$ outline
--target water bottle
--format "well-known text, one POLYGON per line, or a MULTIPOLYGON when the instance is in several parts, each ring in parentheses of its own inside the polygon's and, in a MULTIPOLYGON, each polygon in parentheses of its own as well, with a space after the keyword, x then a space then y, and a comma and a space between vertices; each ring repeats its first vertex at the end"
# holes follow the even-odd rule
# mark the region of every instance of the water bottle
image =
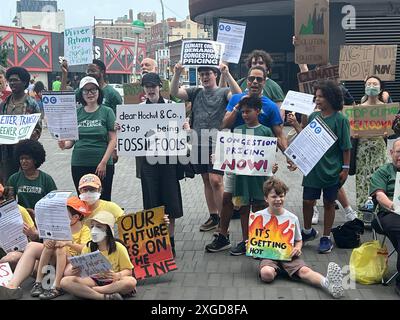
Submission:
POLYGON ((363 219, 364 223, 370 224, 371 223, 373 219, 373 215, 374 203, 372 199, 372 197, 368 197, 367 201, 365 202, 363 215, 363 219))

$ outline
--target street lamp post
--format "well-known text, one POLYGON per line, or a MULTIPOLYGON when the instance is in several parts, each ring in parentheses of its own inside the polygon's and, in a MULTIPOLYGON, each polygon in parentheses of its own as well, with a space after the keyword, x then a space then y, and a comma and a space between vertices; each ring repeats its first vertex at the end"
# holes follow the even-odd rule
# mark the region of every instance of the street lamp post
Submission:
POLYGON ((135 47, 134 66, 134 71, 133 73, 135 74, 137 63, 138 65, 138 49, 140 33, 141 35, 145 30, 145 24, 140 20, 134 20, 132 24, 132 28, 135 35, 135 47))

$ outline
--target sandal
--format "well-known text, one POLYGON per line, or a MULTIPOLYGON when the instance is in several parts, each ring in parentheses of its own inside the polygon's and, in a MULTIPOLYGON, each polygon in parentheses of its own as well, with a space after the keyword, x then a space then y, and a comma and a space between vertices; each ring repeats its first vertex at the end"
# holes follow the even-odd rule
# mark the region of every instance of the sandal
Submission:
POLYGON ((44 300, 49 300, 54 299, 65 294, 65 292, 60 288, 52 288, 52 289, 44 291, 43 293, 39 295, 39 299, 44 300))
POLYGON ((39 297, 42 293, 43 295, 44 290, 41 284, 42 283, 36 282, 35 283, 32 288, 30 292, 32 298, 33 297, 39 297))

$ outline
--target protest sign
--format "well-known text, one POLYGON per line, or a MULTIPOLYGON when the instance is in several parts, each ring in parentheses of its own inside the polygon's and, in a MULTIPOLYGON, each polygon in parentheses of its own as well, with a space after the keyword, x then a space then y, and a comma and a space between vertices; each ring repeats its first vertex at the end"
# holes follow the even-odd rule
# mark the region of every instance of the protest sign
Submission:
POLYGON ((277 138, 264 137, 260 136, 248 135, 223 131, 224 132, 218 132, 215 156, 214 167, 212 167, 216 170, 233 173, 240 175, 265 176, 272 176, 272 168, 275 162, 276 156, 277 138))
POLYGON ((336 142, 337 138, 335 134, 330 129, 318 116, 311 123, 298 134, 294 140, 285 151, 285 155, 295 163, 305 176, 307 176, 323 156, 331 147, 336 142))
POLYGON ((268 213, 268 210, 264 210, 257 214, 251 213, 249 219, 249 240, 247 248, 246 255, 263 259, 267 259, 285 261, 291 261, 291 254, 294 246, 295 226, 296 221, 293 217, 284 215, 280 216, 275 216, 268 213))
POLYGON ((117 106, 117 119, 120 129, 117 133, 117 151, 119 156, 128 156, 132 157, 143 156, 183 156, 187 154, 187 133, 183 129, 183 125, 185 121, 185 104, 142 104, 140 105, 129 105, 117 106))
POLYGON ((190 40, 188 41, 183 41, 182 45, 182 49, 181 58, 182 66, 187 68, 192 67, 208 66, 213 67, 219 67, 223 57, 225 45, 214 41, 206 40, 190 40))
POLYGON ((400 214, 400 172, 397 172, 396 177, 394 191, 393 199, 393 203, 394 211, 391 211, 397 214, 400 214))
POLYGON ((178 269, 172 254, 168 227, 164 222, 165 208, 161 207, 153 209, 146 210, 133 214, 128 214, 123 216, 118 219, 119 238, 123 241, 128 250, 131 261, 135 267, 134 271, 136 280, 159 276, 178 269))
MULTIPOLYGON (((142 86, 140 82, 137 82, 133 83, 123 84, 124 96, 124 103, 125 105, 134 104, 139 104, 145 101, 145 94, 142 86)), ((163 84, 161 89, 160 87, 160 95, 162 96, 166 99, 170 99, 170 84, 168 80, 162 80, 163 84)))
POLYGON ((48 129, 52 137, 60 141, 67 140, 79 140, 79 137, 76 108, 76 98, 74 92, 44 92, 42 97, 44 110, 47 120, 48 129))
POLYGON ((15 251, 23 251, 28 244, 28 240, 26 236, 23 232, 24 223, 19 209, 16 201, 10 201, 4 203, 0 205, 0 247, 7 253, 15 251))
POLYGON ((0 286, 7 286, 10 280, 12 279, 13 273, 10 267, 9 263, 0 263, 0 286))
POLYGON ((297 40, 295 48, 295 62, 298 64, 326 64, 329 60, 329 2, 326 0, 295 0, 295 33, 297 40))
POLYGON ((217 42, 225 44, 225 48, 224 53, 222 60, 225 62, 238 64, 240 60, 244 41, 246 30, 246 22, 228 20, 224 19, 219 19, 218 33, 217 38, 217 42))
POLYGON ((72 240, 72 237, 70 225, 71 220, 70 220, 67 208, 67 200, 71 194, 71 192, 59 192, 53 191, 36 203, 35 208, 35 218, 39 233, 39 237, 42 239, 55 240, 72 240))
POLYGON ((107 258, 102 255, 100 251, 96 251, 78 256, 74 256, 68 257, 68 259, 73 267, 79 268, 81 270, 80 277, 87 277, 110 271, 112 267, 111 263, 107 259, 107 258))
POLYGON ((36 125, 41 118, 41 114, 28 114, 24 115, 0 115, 0 144, 15 144, 22 140, 30 139, 31 136, 36 125))
POLYGON ((89 26, 90 27, 81 27, 75 28, 65 29, 64 36, 64 54, 65 58, 68 62, 69 66, 89 64, 92 63, 93 57, 93 27, 89 26))
POLYGON ((386 133, 389 135, 393 134, 392 126, 395 118, 399 110, 399 103, 389 103, 391 104, 369 105, 344 106, 343 113, 350 123, 351 136, 356 134, 360 137, 365 137, 382 136, 386 133))
POLYGON ((339 63, 339 72, 340 80, 344 80, 353 81, 360 80, 364 81, 368 76, 375 75, 379 77, 383 81, 394 81, 395 77, 397 53, 397 45, 346 45, 341 47, 339 63))
POLYGON ((314 100, 314 96, 313 94, 309 94, 298 92, 292 91, 290 90, 286 96, 285 99, 282 104, 282 109, 289 111, 296 112, 302 114, 309 115, 314 112, 315 107, 314 100))
POLYGON ((332 80, 338 83, 339 75, 339 65, 334 66, 323 66, 306 72, 302 72, 298 74, 299 91, 305 93, 314 94, 314 85, 322 80, 332 80))

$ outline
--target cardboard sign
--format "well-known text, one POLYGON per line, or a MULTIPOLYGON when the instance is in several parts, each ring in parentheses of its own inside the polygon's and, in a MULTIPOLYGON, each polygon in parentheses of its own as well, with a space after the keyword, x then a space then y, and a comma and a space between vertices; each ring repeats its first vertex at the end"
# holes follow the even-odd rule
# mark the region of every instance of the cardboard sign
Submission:
POLYGON ((17 144, 20 140, 30 139, 31 136, 36 125, 41 117, 41 113, 37 114, 15 115, 0 115, 0 144, 8 144, 6 145, 17 144))
POLYGON ((80 269, 81 273, 80 274, 81 277, 87 277, 99 274, 100 273, 106 272, 112 269, 112 266, 105 256, 102 255, 100 251, 96 251, 78 256, 74 256, 68 257, 69 262, 70 260, 71 265, 75 267, 80 269))
POLYGON ((272 176, 272 168, 275 162, 277 143, 277 138, 263 137, 262 136, 246 135, 229 132, 218 132, 215 156, 214 169, 221 171, 233 173, 240 175, 265 176, 272 176))
POLYGON ((263 210, 259 215, 251 214, 249 220, 249 240, 246 255, 263 259, 267 259, 285 261, 292 261, 291 254, 293 249, 295 232, 295 221, 288 217, 283 217, 270 215, 267 210, 263 210))
POLYGON ((295 0, 295 33, 298 43, 295 48, 295 62, 298 64, 327 64, 329 60, 329 2, 326 0, 295 0))
POLYGON ((181 58, 182 66, 187 68, 192 67, 198 67, 203 66, 218 67, 222 61, 222 58, 224 53, 225 45, 222 43, 217 42, 208 40, 192 40, 190 41, 183 41, 182 46, 181 58))
POLYGON ((314 94, 314 85, 318 82, 322 80, 332 80, 338 82, 339 78, 339 65, 334 66, 323 66, 307 72, 302 72, 298 74, 299 91, 305 93, 314 94))
POLYGON ((397 52, 397 45, 349 45, 345 46, 341 46, 339 65, 339 75, 341 80, 353 81, 360 80, 364 81, 368 76, 375 75, 379 77, 383 81, 394 81, 395 79, 397 52))
POLYGON ((172 254, 168 226, 164 223, 165 207, 160 207, 154 209, 146 210, 133 214, 124 215, 117 220, 118 225, 119 237, 128 249, 130 259, 134 266, 135 279, 142 279, 156 277, 178 269, 172 254))
MULTIPOLYGON (((140 82, 136 82, 136 83, 125 84, 123 85, 124 95, 124 103, 125 105, 132 104, 139 104, 145 101, 145 94, 142 87, 140 82)), ((163 84, 162 88, 160 88, 160 95, 161 95, 166 99, 170 99, 170 82, 167 80, 162 80, 163 84)))
POLYGON ((0 263, 0 286, 7 286, 10 280, 12 279, 13 273, 10 267, 9 263, 0 263))
POLYGON ((395 118, 399 110, 399 103, 393 103, 389 104, 384 104, 368 106, 361 105, 351 106, 344 106, 343 113, 350 123, 351 135, 357 134, 360 137, 364 137, 383 136, 385 132, 389 135, 393 134, 392 125, 395 118))
POLYGON ((75 28, 65 29, 64 36, 64 42, 65 58, 68 62, 69 66, 80 65, 84 65, 92 63, 93 57, 93 27, 89 26, 90 27, 81 27, 75 28))
POLYGON ((225 45, 225 50, 223 60, 225 62, 238 64, 240 60, 244 41, 246 30, 246 22, 226 20, 227 19, 220 19, 219 22, 218 29, 217 42, 224 43, 225 45))

